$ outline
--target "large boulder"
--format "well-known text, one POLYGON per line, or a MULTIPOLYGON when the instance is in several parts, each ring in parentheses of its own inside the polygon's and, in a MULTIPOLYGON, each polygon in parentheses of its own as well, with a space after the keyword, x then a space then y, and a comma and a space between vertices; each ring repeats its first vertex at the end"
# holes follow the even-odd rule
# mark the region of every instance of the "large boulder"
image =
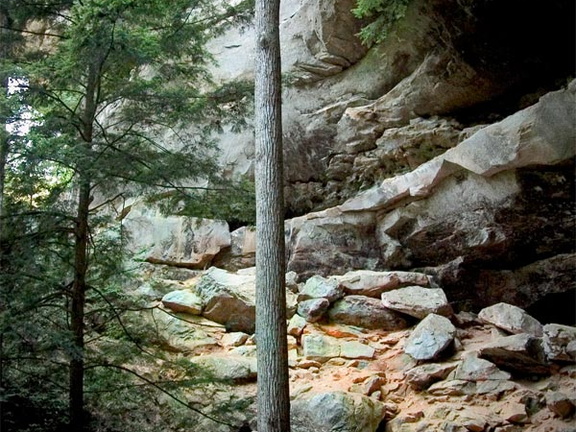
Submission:
POLYGON ((498 367, 516 374, 529 374, 546 375, 550 373, 550 367, 546 360, 542 340, 528 334, 523 333, 517 335, 502 337, 496 339, 486 344, 479 349, 479 357, 487 360, 497 365, 498 367))
POLYGON ((224 327, 195 315, 172 313, 158 308, 152 310, 150 319, 157 334, 160 344, 169 351, 174 351, 186 353, 191 353, 197 350, 208 349, 217 346, 217 341, 213 334, 221 334, 225 332, 224 327))
POLYGON ((407 328, 410 324, 408 320, 400 314, 385 307, 380 300, 364 296, 351 295, 343 298, 334 303, 328 312, 328 318, 333 322, 366 328, 366 329, 397 330, 407 328))
POLYGON ((130 238, 129 249, 144 260, 154 264, 163 264, 194 269, 202 269, 207 267, 221 250, 230 246, 231 240, 228 224, 224 221, 211 220, 180 216, 164 216, 156 210, 137 205, 132 207, 129 213, 123 218, 122 223, 130 238))
POLYGON ((406 286, 429 286, 431 282, 430 277, 422 273, 401 271, 382 271, 360 270, 354 270, 340 276, 332 277, 339 282, 347 294, 356 295, 361 295, 370 297, 379 298, 383 292, 389 291, 406 286))
POLYGON ((291 427, 294 432, 373 432, 377 429, 385 414, 384 405, 380 402, 366 396, 357 393, 339 392, 326 392, 312 395, 306 398, 298 398, 291 403, 291 427))
POLYGON ((481 310, 477 317, 482 321, 493 325, 512 334, 528 333, 538 337, 543 336, 543 329, 542 324, 519 307, 505 303, 498 303, 481 310))
POLYGON ((406 341, 404 347, 404 352, 408 354, 416 360, 430 360, 439 357, 454 341, 456 334, 456 329, 447 317, 434 314, 428 314, 414 329, 406 341))
POLYGON ((382 293, 381 297, 383 305, 388 308, 411 316, 416 318, 421 319, 432 313, 445 316, 451 316, 453 313, 452 309, 443 290, 439 288, 428 288, 417 286, 410 286, 382 293))
POLYGON ((200 278, 195 287, 195 291, 201 299, 204 306, 203 314, 206 318, 224 325, 228 331, 239 331, 247 333, 254 333, 255 327, 255 275, 250 273, 246 274, 237 274, 228 272, 224 270, 212 267, 200 278))

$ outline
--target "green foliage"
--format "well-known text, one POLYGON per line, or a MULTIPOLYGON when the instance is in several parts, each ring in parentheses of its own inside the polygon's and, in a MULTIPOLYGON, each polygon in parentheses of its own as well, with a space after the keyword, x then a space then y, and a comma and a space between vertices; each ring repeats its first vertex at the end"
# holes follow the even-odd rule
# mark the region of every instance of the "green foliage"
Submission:
POLYGON ((217 184, 213 184, 210 188, 193 190, 183 188, 175 190, 165 194, 151 196, 148 202, 159 207, 164 214, 174 214, 182 216, 189 216, 225 220, 229 223, 231 229, 246 225, 255 225, 255 194, 254 183, 246 179, 235 181, 220 179, 217 184))
POLYGON ((356 6, 352 11, 357 18, 370 20, 370 23, 364 26, 359 34, 364 44, 369 45, 382 42, 388 35, 392 27, 396 22, 404 17, 408 6, 411 0, 357 0, 356 6))
POLYGON ((3 423, 12 431, 56 431, 67 422, 69 362, 84 354, 86 398, 93 430, 121 431, 178 430, 195 406, 188 391, 214 381, 202 372, 183 367, 154 349, 155 332, 129 319, 130 313, 143 307, 124 293, 125 282, 134 275, 126 271, 124 249, 126 239, 119 223, 102 211, 117 194, 166 193, 180 194, 199 182, 211 185, 195 206, 183 204, 182 212, 202 211, 204 215, 223 217, 222 210, 249 220, 250 187, 222 183, 213 136, 225 127, 242 128, 251 108, 252 84, 244 82, 216 86, 207 71, 212 61, 204 43, 233 23, 244 22, 251 12, 251 1, 244 1, 234 7, 205 0, 146 0, 45 0, 30 2, 6 0, 0 6, 9 30, 0 32, 0 77, 5 86, 8 77, 26 77, 21 86, 25 91, 9 98, 5 91, 0 98, 0 119, 4 124, 26 112, 32 119, 31 131, 24 135, 2 133, 1 139, 10 146, 6 166, 0 249, 0 343, 4 390, 0 396, 7 413, 3 423), (86 288, 84 349, 77 347, 70 329, 72 289, 80 268, 74 252, 82 215, 78 210, 78 186, 89 184, 92 199, 88 213, 86 288), (32 36, 23 28, 31 18, 53 23, 43 35, 46 45, 30 43, 24 51, 22 41, 32 36))

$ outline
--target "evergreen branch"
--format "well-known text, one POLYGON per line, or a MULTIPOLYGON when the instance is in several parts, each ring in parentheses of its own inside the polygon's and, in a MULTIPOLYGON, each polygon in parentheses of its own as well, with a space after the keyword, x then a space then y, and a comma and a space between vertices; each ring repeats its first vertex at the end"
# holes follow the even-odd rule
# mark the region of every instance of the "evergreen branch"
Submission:
POLYGON ((28 34, 36 36, 49 37, 54 37, 63 40, 67 40, 68 38, 62 35, 53 33, 45 32, 37 32, 29 30, 19 29, 14 28, 5 26, 0 26, 0 30, 5 30, 18 33, 24 34, 28 34))
POLYGON ((107 363, 99 364, 87 366, 85 370, 99 367, 106 368, 116 369, 130 374, 145 382, 154 388, 166 395, 179 404, 202 416, 203 417, 216 423, 231 427, 237 427, 237 426, 214 417, 193 406, 184 400, 183 400, 162 387, 163 386, 157 384, 152 380, 144 376, 129 368, 120 365, 116 365, 107 363))

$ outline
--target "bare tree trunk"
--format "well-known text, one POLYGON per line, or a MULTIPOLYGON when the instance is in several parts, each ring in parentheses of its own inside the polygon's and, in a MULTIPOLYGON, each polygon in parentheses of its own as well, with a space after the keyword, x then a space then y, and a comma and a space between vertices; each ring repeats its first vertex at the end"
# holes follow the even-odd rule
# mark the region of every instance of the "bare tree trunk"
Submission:
POLYGON ((70 362, 69 404, 70 422, 71 430, 81 432, 84 427, 84 317, 86 286, 86 276, 88 265, 88 258, 87 254, 89 235, 89 229, 90 181, 82 178, 79 188, 75 236, 74 266, 75 272, 71 295, 70 321, 73 341, 75 351, 70 362))
POLYGON ((279 21, 279 0, 256 0, 256 31, 257 35, 255 93, 256 173, 257 248, 256 259, 256 283, 257 287, 256 308, 256 338, 258 350, 258 432, 290 432, 290 411, 286 322, 285 260, 283 175, 280 67, 279 21))

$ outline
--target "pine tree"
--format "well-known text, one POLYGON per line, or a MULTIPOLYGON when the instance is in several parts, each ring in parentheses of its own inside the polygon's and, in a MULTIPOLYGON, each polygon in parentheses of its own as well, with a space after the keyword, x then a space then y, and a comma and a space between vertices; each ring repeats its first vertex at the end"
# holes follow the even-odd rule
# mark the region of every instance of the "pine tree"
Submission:
POLYGON ((85 346, 87 297, 96 286, 94 237, 98 235, 97 210, 120 194, 139 193, 146 191, 196 191, 190 185, 201 180, 218 181, 214 146, 210 138, 210 124, 219 125, 238 111, 238 104, 248 92, 250 86, 234 84, 215 89, 206 70, 212 59, 204 47, 207 40, 243 11, 248 1, 236 7, 216 7, 211 1, 165 0, 95 0, 25 3, 9 0, 0 7, 0 15, 4 16, 10 42, 28 42, 27 47, 11 55, 10 60, 16 64, 25 105, 32 116, 31 130, 21 142, 17 155, 16 168, 48 183, 31 195, 32 207, 42 208, 42 215, 50 215, 51 231, 60 233, 58 241, 62 262, 50 270, 62 282, 51 292, 63 295, 66 314, 58 318, 68 320, 70 339, 66 349, 69 372, 69 421, 71 430, 80 431, 85 429, 84 399, 86 360, 87 351, 85 346), (50 27, 37 35, 27 29, 26 24, 30 18, 49 18, 50 27), (32 50, 30 46, 40 37, 47 49, 32 50), (172 141, 169 150, 164 143, 168 138, 172 141))

